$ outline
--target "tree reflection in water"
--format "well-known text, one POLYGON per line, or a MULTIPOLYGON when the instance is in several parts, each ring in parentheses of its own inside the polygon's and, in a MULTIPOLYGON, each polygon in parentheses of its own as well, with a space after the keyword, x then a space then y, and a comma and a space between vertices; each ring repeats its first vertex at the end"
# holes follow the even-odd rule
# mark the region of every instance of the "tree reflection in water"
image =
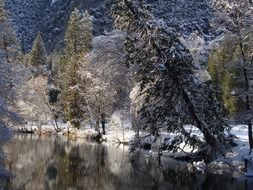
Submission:
MULTIPOLYGON (((2 122, 1 120, 0 123, 0 190, 2 190, 7 182, 13 178, 13 176, 9 171, 4 168, 5 164, 5 153, 3 149, 3 145, 7 143, 10 140, 11 136, 11 131, 7 128, 5 126, 2 122)), ((0 117, 3 119, 5 117, 0 113, 0 117)), ((0 107, 3 106, 1 105, 0 105, 0 107)), ((0 110, 1 113, 1 107, 0 110)))
POLYGON ((162 169, 158 167, 156 159, 148 158, 139 152, 129 154, 121 149, 88 143, 69 142, 61 138, 52 138, 29 136, 15 136, 10 144, 4 147, 8 154, 8 160, 6 164, 6 168, 13 172, 16 176, 5 188, 7 190, 98 190, 173 190, 213 190, 217 189, 230 190, 250 190, 253 184, 252 181, 236 180, 229 176, 205 175, 190 173, 182 169, 186 165, 170 160, 165 161, 167 168, 162 169))

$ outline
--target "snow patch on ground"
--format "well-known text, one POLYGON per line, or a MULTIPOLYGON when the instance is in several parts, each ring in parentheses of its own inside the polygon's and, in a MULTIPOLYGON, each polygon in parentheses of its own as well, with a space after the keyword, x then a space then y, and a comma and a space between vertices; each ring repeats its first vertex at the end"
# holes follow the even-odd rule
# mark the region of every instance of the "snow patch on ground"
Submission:
MULTIPOLYGON (((34 123, 27 123, 27 124, 23 126, 17 127, 17 131, 23 132, 26 133, 36 133, 41 135, 45 134, 56 135, 64 135, 68 133, 70 134, 71 138, 79 139, 89 139, 89 137, 97 135, 99 133, 93 128, 92 128, 88 125, 84 125, 79 129, 73 128, 71 127, 67 124, 62 122, 58 122, 58 128, 51 122, 47 124, 45 124, 40 126, 34 123)), ((132 140, 133 140, 135 136, 135 132, 128 127, 123 127, 122 129, 122 126, 117 124, 118 125, 106 125, 106 134, 104 135, 102 140, 106 143, 111 145, 114 144, 119 144, 119 142, 125 142, 126 144, 132 140)))
POLYGON ((238 145, 234 147, 231 152, 229 152, 226 156, 226 158, 228 158, 234 161, 243 161, 245 156, 247 156, 249 155, 249 151, 248 134, 248 130, 247 126, 243 125, 240 125, 236 126, 232 126, 231 134, 235 135, 237 138, 236 140, 235 138, 235 143, 238 145))
POLYGON ((229 173, 233 174, 234 177, 241 177, 239 176, 244 175, 247 177, 253 177, 253 169, 252 160, 253 156, 249 154, 250 148, 249 150, 248 135, 248 127, 245 125, 237 125, 235 126, 231 126, 231 129, 230 134, 234 135, 236 137, 235 142, 237 145, 233 147, 231 151, 226 154, 224 158, 217 159, 216 161, 212 162, 209 166, 211 172, 219 174, 229 173), (247 168, 245 168, 245 159, 251 160, 251 163, 248 164, 247 168))

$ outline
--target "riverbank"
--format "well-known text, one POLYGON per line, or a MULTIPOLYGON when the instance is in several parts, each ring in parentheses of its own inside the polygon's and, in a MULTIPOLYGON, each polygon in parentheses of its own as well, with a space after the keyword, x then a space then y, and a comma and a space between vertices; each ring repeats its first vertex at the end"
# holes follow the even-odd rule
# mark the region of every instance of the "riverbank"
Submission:
MULTIPOLYGON (((108 145, 117 145, 125 146, 129 147, 129 143, 134 140, 135 132, 129 128, 124 129, 116 127, 106 126, 106 134, 101 136, 94 128, 87 127, 83 127, 79 129, 68 128, 67 124, 59 124, 58 132, 53 125, 44 125, 40 127, 33 125, 25 126, 24 128, 20 128, 16 131, 27 133, 34 133, 40 135, 51 135, 64 136, 71 139, 80 141, 85 140, 93 140, 101 142, 108 145)), ((212 173, 221 174, 232 173, 234 177, 238 177, 242 175, 246 172, 246 176, 253 176, 253 171, 246 171, 245 164, 245 158, 252 159, 252 155, 249 155, 248 132, 247 126, 242 125, 232 126, 231 134, 235 136, 235 145, 225 156, 214 161, 208 165, 202 162, 198 162, 192 163, 193 167, 198 170, 202 172, 209 169, 212 173)), ((168 137, 168 136, 173 138, 173 134, 162 133, 154 144, 154 137, 150 136, 142 139, 144 145, 143 149, 146 149, 146 154, 149 156, 158 157, 158 152, 155 151, 155 148, 165 141, 168 137)), ((188 147, 184 147, 184 143, 182 145, 184 148, 183 152, 172 153, 168 151, 163 151, 162 154, 163 158, 170 157, 178 157, 186 155, 186 153, 190 151, 188 147)), ((197 129, 194 134, 197 135, 201 138, 202 135, 197 129)))
POLYGON ((107 145, 87 142, 81 139, 70 140, 61 136, 41 136, 29 134, 21 134, 13 136, 12 142, 8 144, 3 148, 7 155, 6 160, 6 169, 10 171, 15 176, 4 190, 23 189, 29 190, 84 189, 92 190, 103 189, 117 190, 130 189, 146 190, 149 189, 173 189, 180 190, 187 189, 212 190, 216 189, 229 190, 250 190, 253 184, 252 180, 247 180, 234 177, 230 175, 215 175, 209 172, 204 173, 191 171, 189 164, 165 157, 162 157, 160 165, 158 165, 158 161, 154 154, 144 154, 144 151, 129 152, 125 146, 125 149, 107 145))
POLYGON ((16 127, 15 126, 14 131, 18 133, 31 134, 44 135, 49 136, 53 135, 62 136, 75 140, 95 140, 100 141, 104 143, 111 144, 122 144, 127 145, 130 141, 134 140, 135 132, 129 128, 124 128, 124 129, 117 127, 106 126, 106 134, 98 133, 95 129, 88 126, 84 126, 79 129, 68 127, 68 125, 64 123, 59 123, 57 128, 56 129, 55 125, 49 124, 40 126, 33 124, 26 125, 21 127, 16 127))
POLYGON ((247 177, 253 177, 253 167, 252 169, 253 163, 252 164, 253 158, 253 153, 249 154, 250 150, 249 144, 248 141, 248 127, 245 125, 238 125, 232 127, 231 134, 235 136, 235 141, 236 146, 233 147, 225 156, 225 157, 218 159, 211 163, 210 166, 212 173, 223 174, 225 170, 231 172, 235 173, 235 176, 238 177, 241 175, 245 175, 247 177), (248 162, 248 168, 245 168, 245 162, 248 162))

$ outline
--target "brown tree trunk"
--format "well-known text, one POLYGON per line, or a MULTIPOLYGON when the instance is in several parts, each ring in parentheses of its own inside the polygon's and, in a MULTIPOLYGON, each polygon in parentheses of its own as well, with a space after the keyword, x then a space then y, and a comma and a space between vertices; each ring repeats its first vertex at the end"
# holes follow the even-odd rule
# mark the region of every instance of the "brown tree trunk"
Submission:
POLYGON ((93 128, 93 125, 91 117, 89 123, 90 121, 90 127, 93 128))
POLYGON ((8 45, 6 41, 6 37, 4 35, 3 39, 4 43, 3 41, 4 47, 5 52, 6 50, 6 54, 5 58, 7 63, 10 63, 9 59, 9 55, 7 45, 8 45))
MULTIPOLYGON (((251 111, 251 106, 249 94, 250 87, 249 82, 248 71, 246 67, 246 63, 247 63, 246 57, 243 46, 243 40, 240 31, 241 31, 240 28, 238 28, 239 42, 240 49, 243 61, 243 71, 245 83, 246 102, 246 108, 248 112, 251 111)), ((248 121, 247 120, 248 128, 248 136, 250 149, 249 153, 251 154, 251 151, 253 147, 252 127, 252 122, 250 117, 248 121)), ((238 22, 238 27, 240 26, 238 22)))
POLYGON ((253 122, 249 121, 248 126, 248 135, 249 141, 250 151, 249 153, 250 155, 253 148, 253 143, 252 128, 252 123, 253 122))
POLYGON ((106 134, 105 127, 105 114, 101 114, 101 123, 104 136, 106 134))
MULTIPOLYGON (((248 113, 251 109, 251 106, 249 97, 248 92, 249 94, 249 81, 247 71, 247 70, 244 66, 244 75, 246 86, 246 106, 248 113)), ((252 128, 252 122, 250 117, 248 121, 247 120, 248 130, 248 137, 249 141, 250 151, 249 153, 251 154, 251 151, 253 147, 253 143, 252 128)))
POLYGON ((99 123, 99 117, 98 119, 97 117, 96 122, 95 130, 100 134, 99 123))

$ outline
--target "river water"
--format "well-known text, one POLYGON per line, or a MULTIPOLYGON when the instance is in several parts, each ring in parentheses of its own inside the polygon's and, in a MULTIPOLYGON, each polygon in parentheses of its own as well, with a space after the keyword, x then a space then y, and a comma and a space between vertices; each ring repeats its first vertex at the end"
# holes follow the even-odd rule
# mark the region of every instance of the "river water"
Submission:
POLYGON ((167 160, 166 165, 159 167, 156 159, 148 157, 139 152, 135 153, 130 153, 126 150, 112 146, 99 145, 86 142, 68 141, 66 139, 54 137, 37 137, 32 135, 14 136, 10 143, 3 148, 6 153, 6 158, 5 167, 15 175, 13 179, 5 184, 3 190, 253 190, 253 184, 250 180, 240 179, 236 179, 230 176, 224 176, 209 174, 190 173, 185 170, 185 164, 179 163, 173 160, 167 160))

